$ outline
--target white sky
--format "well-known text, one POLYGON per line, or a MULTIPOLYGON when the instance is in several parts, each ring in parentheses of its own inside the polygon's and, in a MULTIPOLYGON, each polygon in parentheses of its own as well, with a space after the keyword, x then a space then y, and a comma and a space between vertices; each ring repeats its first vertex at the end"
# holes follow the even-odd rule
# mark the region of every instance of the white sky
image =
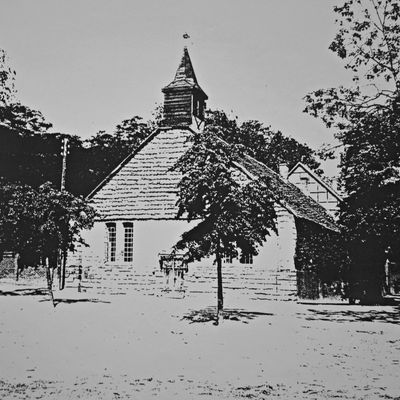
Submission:
POLYGON ((232 111, 242 120, 257 119, 313 147, 318 147, 324 142, 332 142, 333 132, 325 129, 321 122, 303 113, 304 103, 302 97, 312 90, 349 83, 350 78, 339 60, 328 48, 336 30, 332 8, 339 0, 136 0, 0 0, 0 47, 6 50, 17 75, 17 85, 20 101, 41 111, 54 126, 53 130, 88 137, 102 129, 109 130, 124 119, 138 114, 148 120, 156 104, 162 102, 161 88, 172 80, 181 57, 183 45, 182 33, 189 33, 188 47, 199 83, 209 96, 208 107, 232 111))

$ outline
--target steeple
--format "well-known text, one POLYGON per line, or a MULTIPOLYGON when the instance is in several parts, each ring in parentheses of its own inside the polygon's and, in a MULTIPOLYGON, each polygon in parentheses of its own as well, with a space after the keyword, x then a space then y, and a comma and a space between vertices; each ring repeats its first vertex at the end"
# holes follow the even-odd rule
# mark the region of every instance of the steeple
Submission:
POLYGON ((172 127, 185 125, 188 126, 195 124, 199 130, 204 120, 204 112, 206 105, 205 101, 209 98, 198 84, 194 70, 192 65, 187 47, 185 45, 182 58, 177 70, 173 81, 162 89, 164 96, 164 125, 172 127))
POLYGON ((181 81, 179 80, 184 80, 188 82, 190 81, 194 83, 195 84, 197 84, 197 80, 194 71, 188 51, 186 45, 184 48, 184 52, 182 58, 175 75, 174 82, 181 81))

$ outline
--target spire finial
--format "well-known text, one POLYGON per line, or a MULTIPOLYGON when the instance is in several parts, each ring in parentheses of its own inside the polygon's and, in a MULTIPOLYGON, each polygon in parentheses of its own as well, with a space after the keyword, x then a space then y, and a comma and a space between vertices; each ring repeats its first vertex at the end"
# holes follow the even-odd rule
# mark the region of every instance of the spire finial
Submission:
POLYGON ((191 36, 186 32, 184 32, 182 36, 183 40, 183 45, 185 49, 192 46, 194 44, 192 40, 191 41, 191 36))

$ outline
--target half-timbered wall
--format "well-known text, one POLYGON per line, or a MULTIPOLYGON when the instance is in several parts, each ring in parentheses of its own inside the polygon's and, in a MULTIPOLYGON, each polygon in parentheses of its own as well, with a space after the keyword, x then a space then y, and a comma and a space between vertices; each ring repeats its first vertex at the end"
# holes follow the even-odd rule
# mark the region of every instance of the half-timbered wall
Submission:
POLYGON ((311 175, 307 171, 300 167, 299 167, 288 176, 288 181, 292 183, 322 206, 333 216, 334 216, 339 206, 339 202, 338 198, 334 195, 322 184, 311 175))

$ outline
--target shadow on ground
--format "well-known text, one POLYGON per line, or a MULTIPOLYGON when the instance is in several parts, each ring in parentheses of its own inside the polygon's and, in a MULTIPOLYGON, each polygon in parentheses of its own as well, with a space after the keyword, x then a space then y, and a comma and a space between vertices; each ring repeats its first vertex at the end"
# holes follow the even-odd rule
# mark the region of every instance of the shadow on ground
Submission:
POLYGON ((47 289, 43 288, 24 288, 22 289, 18 289, 10 290, 6 291, 0 290, 0 296, 43 296, 48 294, 48 293, 47 289))
MULTIPOLYGON (((248 321, 261 316, 271 316, 275 314, 270 313, 247 311, 240 309, 224 309, 220 314, 220 319, 236 321, 248 323, 248 321)), ((209 307, 199 310, 192 310, 181 319, 183 320, 187 320, 191 323, 198 323, 215 322, 217 318, 216 307, 209 307)))
MULTIPOLYGON (((37 296, 46 297, 38 301, 43 302, 52 301, 47 297, 49 293, 46 288, 20 288, 22 289, 4 290, 0 290, 0 297, 3 296, 37 296)), ((110 301, 105 301, 96 299, 86 298, 55 298, 54 301, 55 307, 59 304, 65 304, 86 303, 110 303, 110 301)))
POLYGON ((363 310, 364 309, 356 310, 338 310, 340 311, 307 309, 307 313, 297 313, 298 318, 314 321, 328 321, 341 323, 354 322, 380 322, 396 324, 400 324, 400 305, 389 309, 383 309, 375 310, 371 309, 363 310))
MULTIPOLYGON (((112 302, 97 299, 93 299, 85 298, 79 299, 73 298, 75 299, 67 298, 55 298, 54 301, 54 306, 56 306, 60 304, 67 304, 86 303, 100 303, 109 304, 112 302)), ((43 299, 38 302, 46 302, 51 301, 50 299, 43 299)))

